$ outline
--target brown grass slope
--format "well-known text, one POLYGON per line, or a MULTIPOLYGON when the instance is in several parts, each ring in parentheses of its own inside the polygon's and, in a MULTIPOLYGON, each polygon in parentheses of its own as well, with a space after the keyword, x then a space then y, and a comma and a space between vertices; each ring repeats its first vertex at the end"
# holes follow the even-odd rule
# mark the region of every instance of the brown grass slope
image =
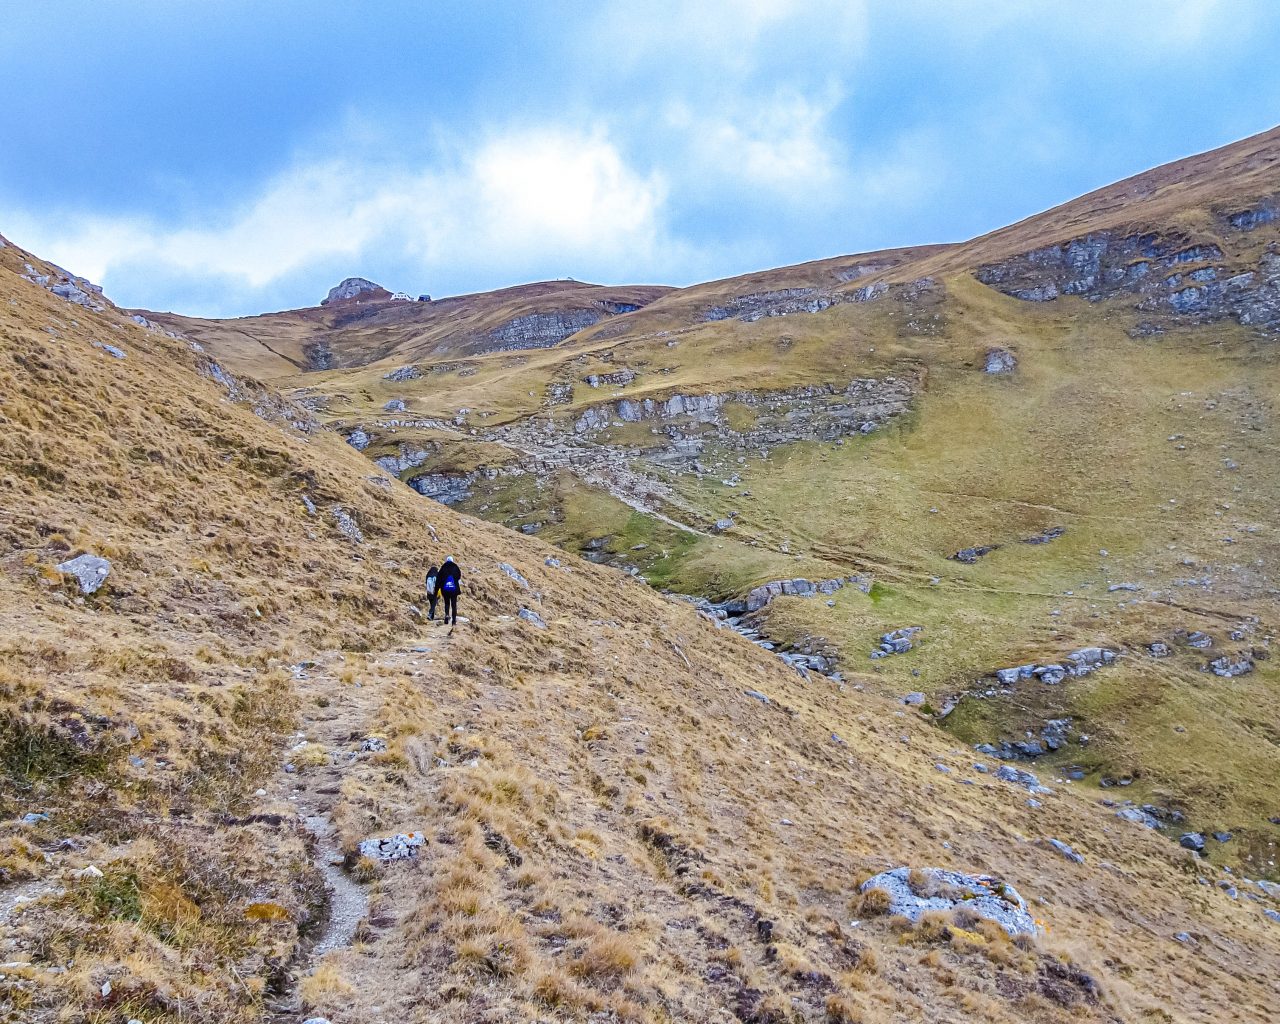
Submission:
POLYGON ((1271 1018, 1280 933, 1253 898, 1232 899, 1186 854, 1061 787, 1029 808, 1025 791, 971 771, 970 757, 901 705, 826 682, 805 682, 768 654, 615 572, 583 563, 545 565, 549 547, 425 503, 329 434, 247 382, 227 384, 189 343, 66 303, 17 275, 27 254, 0 249, 0 801, 0 1007, 15 1021, 246 1021, 323 1012, 340 1024, 384 1017, 418 1021, 613 1020, 1218 1020, 1225 1005, 1242 1021, 1271 1018), (993 929, 933 919, 914 929, 857 900, 858 881, 897 864, 993 872, 1019 887, 1049 930, 1039 942, 1014 944, 993 929), (331 816, 345 851, 363 837, 421 828, 429 841, 413 863, 352 865, 371 902, 352 943, 316 959, 307 953, 328 910, 297 807, 331 816), (465 623, 449 636, 415 614, 424 564, 454 552, 466 570, 465 623), (82 550, 110 557, 114 571, 102 591, 83 599, 53 567, 82 550), (1087 859, 1076 866, 1039 842, 1050 835, 1073 844, 1087 859), (343 535, 335 509, 359 527, 362 541, 343 535), (545 631, 515 616, 524 605, 547 621, 545 631), (360 752, 369 734, 385 737, 385 752, 360 752), (92 342, 121 347, 118 360, 92 342))
POLYGON ((435 358, 460 357, 490 350, 500 345, 490 334, 521 318, 541 315, 590 313, 611 317, 616 310, 644 306, 671 289, 659 286, 603 286, 564 280, 532 283, 483 293, 454 296, 427 302, 392 301, 389 297, 369 300, 351 300, 309 308, 227 320, 192 318, 173 313, 142 312, 150 319, 200 341, 232 369, 269 379, 323 366, 356 366, 379 361, 408 363, 435 358))

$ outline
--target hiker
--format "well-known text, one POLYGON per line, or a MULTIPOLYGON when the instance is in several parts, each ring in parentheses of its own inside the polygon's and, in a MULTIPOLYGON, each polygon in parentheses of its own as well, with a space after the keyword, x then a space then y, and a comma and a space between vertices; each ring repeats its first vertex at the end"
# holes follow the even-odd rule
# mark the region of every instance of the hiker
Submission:
POLYGON ((439 569, 433 564, 427 571, 425 583, 427 596, 429 603, 429 609, 428 616, 429 620, 434 620, 439 596, 439 592, 437 586, 439 569))
POLYGON ((444 600, 444 621, 452 625, 456 625, 457 619, 457 605, 461 582, 461 570, 453 556, 448 556, 441 567, 437 579, 437 588, 444 600))

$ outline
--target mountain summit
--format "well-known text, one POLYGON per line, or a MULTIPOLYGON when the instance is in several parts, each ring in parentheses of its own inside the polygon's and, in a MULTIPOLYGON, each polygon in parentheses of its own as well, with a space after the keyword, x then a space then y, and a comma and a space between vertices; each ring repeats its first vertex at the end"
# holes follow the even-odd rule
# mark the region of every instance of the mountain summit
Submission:
POLYGON ((374 282, 364 278, 356 277, 349 277, 330 289, 325 299, 320 303, 323 306, 338 302, 343 302, 363 297, 370 298, 388 298, 392 294, 387 290, 374 282))

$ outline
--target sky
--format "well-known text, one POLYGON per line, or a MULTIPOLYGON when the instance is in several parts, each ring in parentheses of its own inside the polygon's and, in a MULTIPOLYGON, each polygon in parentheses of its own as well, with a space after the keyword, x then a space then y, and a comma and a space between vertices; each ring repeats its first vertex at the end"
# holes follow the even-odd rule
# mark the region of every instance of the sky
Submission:
POLYGON ((291 0, 60 0, 58 4, 9 2, 0 20, 0 61, 8 93, 0 113, 0 235, 101 285, 119 305, 226 317, 315 304, 344 276, 367 276, 391 289, 444 296, 548 278, 683 285, 827 256, 974 237, 1144 169, 1268 129, 1280 118, 1280 5, 1273 0, 546 0, 526 3, 291 0))

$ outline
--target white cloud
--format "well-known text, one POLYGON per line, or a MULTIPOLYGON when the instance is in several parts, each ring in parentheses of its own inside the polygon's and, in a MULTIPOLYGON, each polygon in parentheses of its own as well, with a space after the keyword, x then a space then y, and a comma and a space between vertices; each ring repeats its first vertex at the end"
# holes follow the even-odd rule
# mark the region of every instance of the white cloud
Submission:
POLYGON ((830 131, 829 117, 837 102, 836 93, 811 98, 792 90, 771 97, 725 103, 716 108, 699 110, 682 101, 673 102, 667 110, 666 121, 681 136, 698 177, 718 188, 734 184, 750 188, 765 188, 798 203, 815 198, 815 190, 835 185, 840 176, 841 147, 830 131))
POLYGON ((681 248, 663 235, 664 184, 660 176, 640 174, 628 165, 605 136, 543 129, 493 136, 462 155, 455 166, 389 170, 369 160, 330 160, 293 168, 265 184, 251 200, 210 223, 171 226, 124 217, 107 217, 63 211, 38 219, 16 214, 5 218, 25 246, 104 284, 111 293, 115 268, 150 266, 161 276, 221 277, 242 288, 262 289, 305 268, 340 259, 355 268, 369 255, 397 255, 418 264, 428 277, 433 268, 462 266, 490 272, 544 265, 561 265, 566 273, 652 273, 659 265, 658 248, 678 254, 681 248))

